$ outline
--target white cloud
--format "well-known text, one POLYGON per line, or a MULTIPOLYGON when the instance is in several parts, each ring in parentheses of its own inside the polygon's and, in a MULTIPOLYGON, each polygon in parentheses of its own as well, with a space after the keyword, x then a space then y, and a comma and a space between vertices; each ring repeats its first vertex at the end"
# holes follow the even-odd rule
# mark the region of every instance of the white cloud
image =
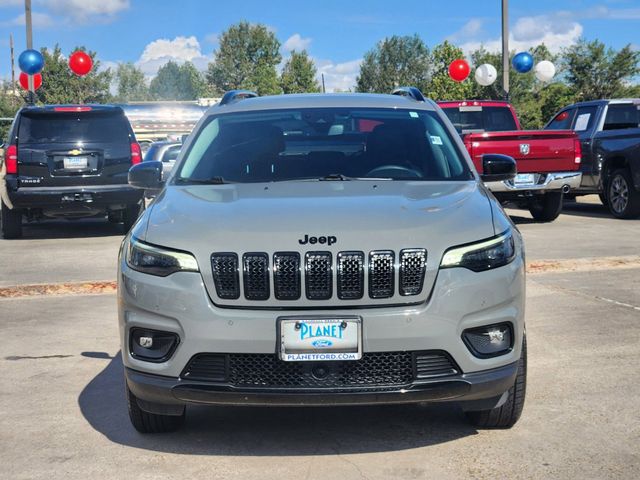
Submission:
POLYGON ((324 74, 325 84, 327 92, 353 90, 356 84, 356 79, 359 73, 362 59, 359 59, 341 63, 335 63, 329 60, 316 60, 316 64, 318 72, 318 79, 321 84, 321 75, 324 74))
POLYGON ((129 0, 40 0, 38 3, 55 13, 65 17, 73 19, 80 22, 86 23, 90 21, 110 21, 120 12, 128 9, 131 6, 129 0))
POLYGON ((155 76, 159 68, 171 60, 180 63, 187 61, 191 61, 200 70, 204 70, 211 59, 202 53, 200 44, 195 36, 178 36, 172 40, 166 39, 158 39, 147 44, 140 58, 136 63, 139 68, 148 76, 155 76))
POLYGON ((312 39, 308 37, 306 38, 300 36, 302 35, 296 33, 288 38, 284 43, 282 47, 285 51, 289 52, 293 50, 299 51, 308 49, 312 41, 312 39))
MULTIPOLYGON (((582 25, 574 20, 565 12, 558 12, 553 14, 519 18, 509 31, 509 50, 524 51, 543 43, 553 52, 557 52, 562 48, 575 44, 582 35, 583 31, 582 25)), ((460 45, 463 50, 467 54, 483 46, 490 51, 500 51, 502 46, 500 37, 483 40, 475 39, 466 41, 460 45)))
POLYGON ((455 42, 472 38, 476 37, 482 33, 482 28, 484 23, 483 19, 477 18, 473 18, 466 22, 461 29, 455 32, 446 39, 451 42, 455 42))
MULTIPOLYGON (((53 19, 47 14, 43 13, 36 12, 32 12, 32 26, 39 28, 44 28, 52 26, 54 23, 53 19)), ((0 22, 0 26, 25 26, 25 14, 23 13, 12 19, 4 22, 0 22)))

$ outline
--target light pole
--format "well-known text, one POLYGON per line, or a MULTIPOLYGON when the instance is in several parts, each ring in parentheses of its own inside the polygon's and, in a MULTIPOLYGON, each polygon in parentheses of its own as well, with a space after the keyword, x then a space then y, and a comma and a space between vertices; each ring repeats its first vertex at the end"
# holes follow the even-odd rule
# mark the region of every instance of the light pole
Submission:
MULTIPOLYGON (((33 49, 32 30, 32 21, 31 0, 25 0, 25 15, 26 35, 26 39, 27 49, 33 49)), ((28 103, 32 105, 35 103, 35 96, 34 79, 33 75, 28 75, 28 103)))
POLYGON ((503 95, 505 101, 509 101, 509 52, 508 29, 508 0, 502 0, 502 56, 503 78, 503 95))

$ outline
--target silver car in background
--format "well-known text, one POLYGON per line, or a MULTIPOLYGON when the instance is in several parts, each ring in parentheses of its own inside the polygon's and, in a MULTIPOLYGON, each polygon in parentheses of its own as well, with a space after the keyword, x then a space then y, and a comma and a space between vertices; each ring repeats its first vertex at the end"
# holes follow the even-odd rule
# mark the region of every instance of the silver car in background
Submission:
POLYGON ((157 142, 153 142, 145 153, 143 161, 160 161, 163 165, 162 173, 164 178, 167 178, 171 172, 182 147, 182 143, 171 141, 159 141, 157 142))
POLYGON ((423 402, 459 402, 474 425, 485 428, 510 428, 519 418, 524 405, 526 370, 524 249, 521 235, 483 183, 514 177, 516 163, 508 156, 484 155, 482 176, 476 172, 460 138, 442 111, 415 88, 406 87, 389 94, 313 94, 260 97, 248 91, 231 91, 205 114, 185 143, 170 179, 162 181, 163 162, 147 161, 130 169, 129 183, 159 193, 123 241, 119 258, 118 291, 119 323, 130 418, 140 432, 171 431, 182 425, 187 404, 232 405, 322 406, 423 402))

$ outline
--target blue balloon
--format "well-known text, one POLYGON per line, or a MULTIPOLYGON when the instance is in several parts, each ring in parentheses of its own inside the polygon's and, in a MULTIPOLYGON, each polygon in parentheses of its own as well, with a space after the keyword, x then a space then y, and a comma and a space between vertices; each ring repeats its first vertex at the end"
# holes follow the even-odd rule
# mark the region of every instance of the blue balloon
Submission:
POLYGON ((39 51, 32 49, 27 49, 21 53, 18 60, 19 66, 21 71, 28 75, 34 75, 41 72, 44 66, 44 59, 42 55, 39 51))
POLYGON ((529 72, 533 68, 534 62, 533 56, 527 52, 520 52, 513 57, 512 64, 515 70, 520 73, 525 73, 529 72))

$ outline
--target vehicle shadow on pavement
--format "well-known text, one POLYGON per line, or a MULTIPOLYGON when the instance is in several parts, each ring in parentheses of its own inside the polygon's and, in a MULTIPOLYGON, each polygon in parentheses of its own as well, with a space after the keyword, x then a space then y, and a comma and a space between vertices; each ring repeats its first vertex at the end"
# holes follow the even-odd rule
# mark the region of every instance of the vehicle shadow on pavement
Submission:
POLYGON ((204 407, 189 405, 185 424, 180 431, 168 434, 143 435, 134 430, 129 421, 124 391, 123 366, 119 351, 114 358, 97 352, 84 352, 83 356, 99 359, 110 358, 109 364, 80 392, 78 401, 82 414, 92 427, 115 443, 160 452, 205 455, 254 456, 295 455, 329 455, 404 450, 447 442, 478 433, 475 429, 467 424, 460 409, 454 405, 410 405, 316 408, 204 407))
POLYGON ((599 203, 593 203, 565 201, 562 212, 563 215, 604 218, 613 220, 617 220, 610 212, 607 207, 599 203))
POLYGON ((87 237, 100 237, 124 235, 122 224, 109 222, 105 219, 97 219, 67 220, 47 220, 39 222, 27 223, 23 223, 23 239, 57 239, 87 237))

